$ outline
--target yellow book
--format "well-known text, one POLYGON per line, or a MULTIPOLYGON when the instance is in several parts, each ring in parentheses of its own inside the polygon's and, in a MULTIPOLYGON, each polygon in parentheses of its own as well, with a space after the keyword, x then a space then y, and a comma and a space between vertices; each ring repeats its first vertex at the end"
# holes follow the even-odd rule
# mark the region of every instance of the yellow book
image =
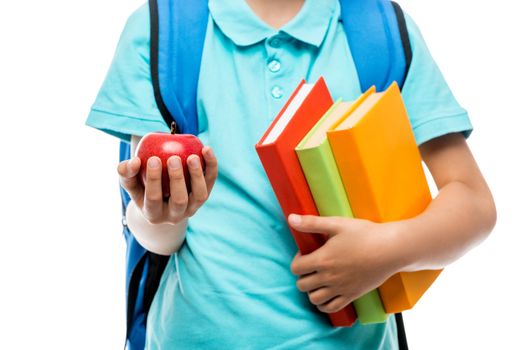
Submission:
MULTIPOLYGON (((428 184, 423 170, 421 158, 397 84, 393 83, 386 91, 378 93, 372 88, 366 93, 367 97, 347 116, 340 119, 326 134, 351 207, 355 217, 376 222, 391 222, 410 218, 422 213, 432 200, 428 184)), ((395 313, 412 308, 438 276, 441 270, 426 270, 414 272, 401 272, 388 279, 379 289, 382 302, 387 313, 395 313)))

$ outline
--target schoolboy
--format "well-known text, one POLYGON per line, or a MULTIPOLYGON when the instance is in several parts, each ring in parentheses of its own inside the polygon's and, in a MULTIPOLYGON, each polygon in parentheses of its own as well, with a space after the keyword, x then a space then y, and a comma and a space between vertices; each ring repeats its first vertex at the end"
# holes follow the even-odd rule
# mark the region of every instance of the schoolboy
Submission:
MULTIPOLYGON (((422 156, 440 191, 424 213, 410 220, 381 224, 356 219, 295 216, 284 218, 253 147, 301 78, 311 82, 323 75, 334 97, 353 100, 360 94, 357 76, 345 36, 339 20, 340 8, 337 0, 309 1, 297 0, 209 0, 210 19, 207 31, 198 89, 198 136, 207 146, 204 151, 206 170, 204 174, 194 156, 189 160, 193 192, 187 196, 177 156, 169 160, 172 197, 167 204, 162 202, 158 158, 148 160, 148 179, 144 189, 136 179, 140 160, 136 158, 118 165, 121 182, 133 199, 127 213, 129 227, 143 246, 154 252, 171 256, 149 314, 146 349, 397 349, 395 318, 383 324, 333 329, 320 312, 335 312, 359 296, 376 287, 395 272, 442 268, 457 259, 487 236, 495 224, 495 207, 489 190, 465 141, 472 129, 467 113, 456 101, 432 58, 415 23, 407 15, 407 23, 413 54, 413 60, 403 90, 403 97, 422 156), (287 227, 286 220, 300 231, 327 233, 331 236, 326 245, 310 255, 300 256, 287 227)), ((111 68, 86 123, 131 142, 134 150, 140 137, 149 131, 168 130, 155 104, 149 66, 149 10, 144 5, 131 16, 124 30, 111 68)))

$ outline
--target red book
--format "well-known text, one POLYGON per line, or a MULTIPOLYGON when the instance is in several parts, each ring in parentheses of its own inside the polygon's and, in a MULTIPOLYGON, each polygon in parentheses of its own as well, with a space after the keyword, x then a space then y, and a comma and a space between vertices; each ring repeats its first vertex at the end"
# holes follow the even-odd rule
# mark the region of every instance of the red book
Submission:
MULTIPOLYGON (((255 147, 259 157, 286 218, 292 213, 304 215, 319 215, 295 151, 297 145, 331 106, 333 101, 323 78, 321 78, 314 84, 307 84, 303 81, 301 82, 255 147)), ((325 243, 325 236, 321 234, 314 234, 298 232, 290 227, 291 232, 302 255, 311 253, 325 243)), ((329 314, 330 319, 333 326, 350 326, 356 321, 356 315, 352 305, 348 306, 339 312, 329 314)))

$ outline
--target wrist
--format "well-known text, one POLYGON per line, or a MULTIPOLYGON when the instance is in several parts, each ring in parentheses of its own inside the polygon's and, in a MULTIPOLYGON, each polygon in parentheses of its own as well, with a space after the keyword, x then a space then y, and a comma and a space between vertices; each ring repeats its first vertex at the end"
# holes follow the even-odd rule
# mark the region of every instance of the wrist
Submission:
POLYGON ((162 223, 158 224, 153 224, 148 221, 135 203, 131 201, 128 206, 126 212, 128 226, 131 232, 139 243, 148 250, 161 255, 170 255, 178 250, 184 241, 188 223, 187 218, 175 224, 162 223))
POLYGON ((164 227, 168 229, 170 227, 174 228, 178 228, 187 227, 188 221, 188 216, 176 222, 168 221, 167 220, 159 222, 154 222, 150 221, 144 213, 141 208, 138 207, 135 201, 131 200, 128 205, 126 211, 126 217, 132 216, 152 227, 164 227))
POLYGON ((413 255, 413 247, 416 242, 410 242, 406 233, 409 232, 409 223, 406 221, 397 221, 383 224, 388 227, 385 239, 386 242, 385 247, 385 252, 384 254, 388 263, 392 270, 392 274, 397 274, 395 273, 410 271, 412 266, 414 265, 415 259, 413 255))

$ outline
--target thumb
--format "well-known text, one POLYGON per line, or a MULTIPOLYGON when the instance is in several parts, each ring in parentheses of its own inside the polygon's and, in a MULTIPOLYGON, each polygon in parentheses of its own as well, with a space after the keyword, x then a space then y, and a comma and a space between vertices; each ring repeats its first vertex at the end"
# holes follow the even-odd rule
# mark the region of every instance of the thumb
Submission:
POLYGON ((327 234, 330 238, 338 234, 341 230, 342 223, 339 221, 343 218, 335 217, 323 217, 311 215, 304 215, 290 214, 288 217, 288 221, 291 227, 297 230, 302 232, 317 233, 327 234))

